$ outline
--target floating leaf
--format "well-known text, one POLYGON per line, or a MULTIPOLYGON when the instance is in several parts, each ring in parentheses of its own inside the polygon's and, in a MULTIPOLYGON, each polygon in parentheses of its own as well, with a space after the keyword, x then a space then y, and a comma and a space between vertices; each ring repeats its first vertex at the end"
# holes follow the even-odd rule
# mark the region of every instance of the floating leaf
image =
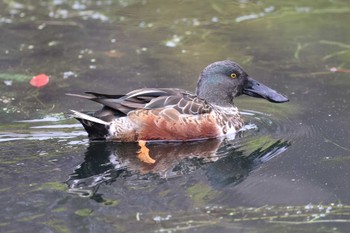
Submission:
POLYGON ((38 87, 39 88, 44 86, 48 84, 49 80, 49 77, 47 75, 43 74, 38 74, 40 75, 35 76, 30 80, 30 84, 35 87, 38 87))

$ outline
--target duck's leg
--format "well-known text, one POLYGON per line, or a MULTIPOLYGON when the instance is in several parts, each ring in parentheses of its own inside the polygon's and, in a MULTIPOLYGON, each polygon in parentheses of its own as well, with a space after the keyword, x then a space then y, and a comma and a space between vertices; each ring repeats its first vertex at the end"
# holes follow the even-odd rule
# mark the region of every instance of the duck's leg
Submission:
POLYGON ((142 162, 149 164, 153 164, 157 161, 153 159, 152 159, 149 154, 149 150, 146 146, 146 141, 142 140, 140 140, 139 139, 138 144, 140 146, 140 150, 139 148, 137 156, 142 162))

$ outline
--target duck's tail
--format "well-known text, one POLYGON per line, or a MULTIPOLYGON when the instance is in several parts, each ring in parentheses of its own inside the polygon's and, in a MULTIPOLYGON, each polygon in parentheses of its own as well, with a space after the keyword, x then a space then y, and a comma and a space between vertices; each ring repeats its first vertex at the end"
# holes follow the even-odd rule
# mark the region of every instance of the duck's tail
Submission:
POLYGON ((76 118, 83 126, 87 132, 90 139, 98 140, 99 139, 106 139, 109 133, 109 129, 110 123, 107 122, 100 119, 87 114, 83 113, 73 110, 70 111, 74 114, 72 114, 72 117, 76 118))

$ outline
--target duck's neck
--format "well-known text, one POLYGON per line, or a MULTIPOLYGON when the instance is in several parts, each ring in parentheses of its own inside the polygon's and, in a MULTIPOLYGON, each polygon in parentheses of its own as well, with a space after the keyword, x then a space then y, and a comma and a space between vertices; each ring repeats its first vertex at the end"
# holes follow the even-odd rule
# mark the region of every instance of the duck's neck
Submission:
POLYGON ((196 95, 202 99, 205 99, 208 103, 224 107, 232 107, 233 105, 233 101, 232 103, 233 98, 231 94, 231 96, 225 93, 222 93, 219 88, 219 90, 199 90, 197 87, 196 91, 196 95))

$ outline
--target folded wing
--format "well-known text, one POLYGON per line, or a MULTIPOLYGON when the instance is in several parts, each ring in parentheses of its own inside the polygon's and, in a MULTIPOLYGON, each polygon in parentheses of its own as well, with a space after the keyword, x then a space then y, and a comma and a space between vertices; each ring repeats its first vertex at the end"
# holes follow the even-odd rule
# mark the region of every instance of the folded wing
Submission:
POLYGON ((197 115, 211 112, 212 108, 205 100, 199 98, 190 92, 181 89, 165 88, 143 88, 130 92, 125 95, 111 95, 92 92, 85 92, 91 96, 71 94, 67 95, 75 96, 91 100, 101 104, 104 106, 101 110, 97 112, 93 115, 107 121, 111 117, 118 117, 127 115, 131 111, 144 109, 145 110, 157 109, 172 108, 176 110, 181 114, 197 115))

